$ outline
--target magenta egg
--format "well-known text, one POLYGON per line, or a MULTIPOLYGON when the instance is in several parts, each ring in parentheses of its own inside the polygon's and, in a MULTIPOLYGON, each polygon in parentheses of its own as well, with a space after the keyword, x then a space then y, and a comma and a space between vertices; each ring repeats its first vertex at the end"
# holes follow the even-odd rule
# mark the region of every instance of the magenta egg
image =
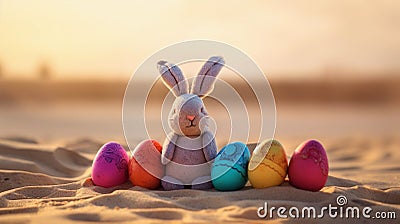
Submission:
POLYGON ((318 191, 324 187, 328 177, 329 168, 327 155, 325 150, 321 143, 316 140, 309 140, 304 142, 297 147, 290 160, 288 171, 288 175, 290 184, 296 187, 304 190, 313 191, 318 191))
POLYGON ((119 185, 127 181, 128 177, 128 165, 129 157, 127 153, 123 147, 119 144, 115 142, 110 142, 105 144, 100 148, 95 157, 93 161, 92 168, 92 180, 94 184, 99 186, 106 187, 111 187, 119 185))

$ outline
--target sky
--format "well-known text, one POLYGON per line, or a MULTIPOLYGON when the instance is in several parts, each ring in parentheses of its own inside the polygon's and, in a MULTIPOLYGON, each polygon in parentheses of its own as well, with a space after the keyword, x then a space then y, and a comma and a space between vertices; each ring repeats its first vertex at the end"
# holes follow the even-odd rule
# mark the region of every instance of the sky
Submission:
POLYGON ((274 78, 301 76, 333 70, 355 71, 361 73, 385 73, 400 70, 400 2, 396 1, 231 1, 188 1, 182 0, 160 1, 85 1, 71 0, 67 1, 49 0, 26 1, 18 0, 0 0, 0 66, 4 77, 11 78, 33 78, 42 64, 48 65, 54 77, 58 79, 90 78, 128 79, 141 63, 158 50, 171 44, 191 39, 208 39, 220 41, 233 45, 253 58, 265 73, 274 78))

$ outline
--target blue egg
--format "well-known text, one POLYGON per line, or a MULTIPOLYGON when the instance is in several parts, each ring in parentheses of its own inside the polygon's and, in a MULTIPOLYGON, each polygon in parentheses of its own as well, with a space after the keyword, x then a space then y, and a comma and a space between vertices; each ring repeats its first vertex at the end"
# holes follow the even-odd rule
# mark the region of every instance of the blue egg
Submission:
POLYGON ((222 191, 229 191, 238 190, 244 187, 248 179, 247 174, 247 170, 250 156, 250 152, 246 145, 240 142, 235 142, 229 144, 222 148, 215 158, 211 171, 211 175, 213 186, 214 184, 215 189, 222 191))

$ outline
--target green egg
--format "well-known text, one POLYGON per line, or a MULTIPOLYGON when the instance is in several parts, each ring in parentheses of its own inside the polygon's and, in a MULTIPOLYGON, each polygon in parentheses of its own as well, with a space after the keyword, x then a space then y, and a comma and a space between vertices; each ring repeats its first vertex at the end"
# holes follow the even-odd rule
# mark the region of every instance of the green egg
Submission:
POLYGON ((222 191, 229 191, 238 190, 244 187, 248 179, 247 174, 247 170, 250 156, 250 152, 246 145, 240 142, 235 142, 229 144, 222 148, 215 158, 211 171, 211 175, 213 186, 214 184, 215 189, 222 191))

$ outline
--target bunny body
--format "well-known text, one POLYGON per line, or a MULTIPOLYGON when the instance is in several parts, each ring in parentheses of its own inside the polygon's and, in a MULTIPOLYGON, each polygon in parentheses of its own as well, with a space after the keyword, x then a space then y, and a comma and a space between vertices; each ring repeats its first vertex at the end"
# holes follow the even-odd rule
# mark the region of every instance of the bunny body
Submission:
MULTIPOLYGON (((193 185, 193 182, 199 177, 205 177, 210 176, 210 166, 204 155, 203 149, 193 150, 189 150, 185 147, 180 147, 176 145, 189 144, 195 147, 202 147, 202 142, 200 138, 192 140, 188 140, 185 136, 178 136, 174 150, 174 155, 172 161, 166 164, 165 171, 166 175, 175 178, 181 182, 185 185, 193 185), (188 166, 181 166, 186 165, 188 166)), ((214 159, 213 157, 210 158, 214 159)))
POLYGON ((188 84, 181 71, 177 66, 162 61, 158 63, 160 73, 165 84, 169 87, 176 97, 169 116, 169 125, 172 130, 165 141, 162 153, 161 162, 166 166, 165 175, 162 179, 162 185, 166 190, 181 189, 188 187, 195 189, 205 189, 212 188, 210 173, 211 173, 211 164, 217 153, 217 149, 213 133, 209 128, 209 124, 210 120, 201 97, 206 96, 212 89, 214 85, 216 76, 222 68, 224 62, 221 57, 211 57, 202 68, 193 83, 191 93, 189 93, 188 84))

